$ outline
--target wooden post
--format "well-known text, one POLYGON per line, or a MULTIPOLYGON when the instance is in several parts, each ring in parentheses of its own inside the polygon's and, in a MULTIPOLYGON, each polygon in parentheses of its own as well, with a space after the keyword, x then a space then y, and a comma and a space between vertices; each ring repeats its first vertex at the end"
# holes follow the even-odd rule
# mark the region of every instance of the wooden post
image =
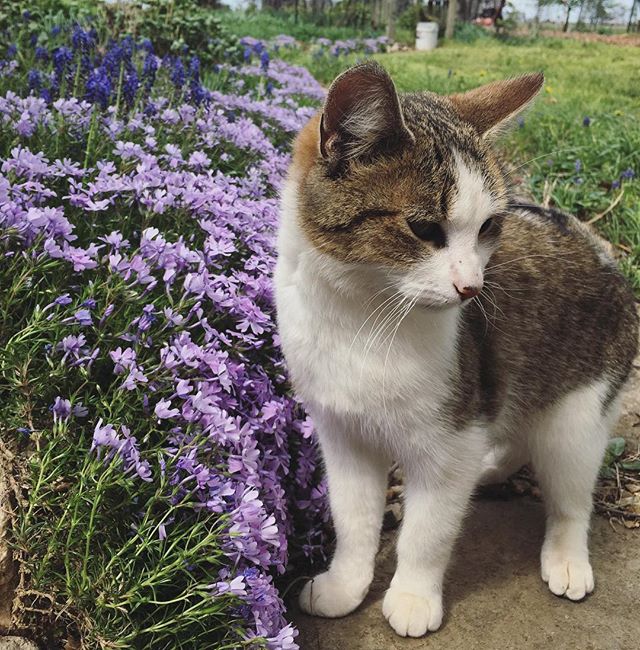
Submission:
POLYGON ((456 19, 457 17, 457 12, 458 4, 457 0, 449 0, 445 33, 445 37, 449 39, 453 38, 456 19))

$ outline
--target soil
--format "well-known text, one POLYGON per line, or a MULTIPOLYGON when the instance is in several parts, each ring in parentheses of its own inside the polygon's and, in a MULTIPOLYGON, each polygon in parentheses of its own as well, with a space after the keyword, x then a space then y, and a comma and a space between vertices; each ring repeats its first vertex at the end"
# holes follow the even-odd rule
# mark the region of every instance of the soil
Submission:
POLYGON ((545 30, 541 32, 541 36, 556 38, 561 38, 581 41, 586 42, 602 42, 610 44, 627 46, 640 47, 640 34, 636 33, 632 34, 600 34, 588 32, 563 32, 559 30, 545 30))
MULTIPOLYGON (((601 42, 615 45, 636 47, 640 47, 640 33, 605 34, 601 34, 590 32, 577 32, 573 31, 567 32, 563 32, 560 30, 552 30, 544 29, 539 32, 539 36, 549 38, 556 38, 574 40, 585 42, 601 42)), ((515 32, 515 36, 530 36, 529 29, 520 29, 515 32)))

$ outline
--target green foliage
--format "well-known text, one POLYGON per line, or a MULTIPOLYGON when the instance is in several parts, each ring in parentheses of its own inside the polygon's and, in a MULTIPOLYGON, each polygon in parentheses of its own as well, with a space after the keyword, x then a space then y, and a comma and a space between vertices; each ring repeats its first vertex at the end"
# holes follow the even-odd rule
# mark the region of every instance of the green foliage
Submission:
POLYGON ((85 0, 39 0, 32 2, 25 0, 16 0, 12 2, 0 3, 0 29, 14 28, 21 22, 24 12, 29 12, 39 23, 43 18, 54 17, 63 22, 72 19, 85 17, 95 12, 95 4, 85 0))
POLYGON ((471 23, 458 21, 455 26, 454 35, 454 39, 462 43, 473 43, 491 38, 491 33, 486 29, 478 25, 471 23))
POLYGON ((289 11, 273 12, 266 11, 258 12, 217 12, 216 16, 223 27, 241 37, 246 36, 267 40, 282 34, 287 34, 303 42, 309 43, 316 38, 323 37, 333 40, 340 40, 358 37, 378 36, 382 31, 372 29, 368 25, 361 28, 333 25, 324 25, 320 24, 307 15, 301 13, 297 22, 293 13, 289 11))
POLYGON ((605 453, 605 457, 603 460, 603 465, 607 466, 612 464, 624 454, 626 443, 625 439, 621 437, 614 437, 609 440, 605 453))
POLYGON ((203 62, 221 61, 235 58, 241 55, 237 37, 222 25, 218 12, 213 11, 209 4, 200 0, 132 0, 128 2, 107 3, 88 0, 39 0, 35 2, 15 2, 6 9, 0 9, 0 28, 15 30, 15 25, 22 23, 27 27, 34 25, 40 44, 46 44, 52 27, 69 25, 75 22, 95 25, 103 45, 114 35, 131 35, 137 39, 149 39, 153 41, 155 53, 159 55, 192 53, 197 55, 203 62), (22 17, 26 10, 32 15, 28 23, 22 17))
POLYGON ((415 34, 417 23, 427 21, 433 19, 428 17, 423 6, 420 4, 410 4, 398 17, 396 25, 399 29, 409 30, 415 34))
POLYGON ((204 61, 220 60, 237 39, 232 33, 222 27, 220 20, 213 11, 196 0, 148 0, 144 2, 132 2, 125 5, 120 3, 102 6, 102 20, 112 34, 131 34, 136 37, 150 38, 153 42, 155 51, 160 55, 182 53, 186 50, 196 53, 204 61))

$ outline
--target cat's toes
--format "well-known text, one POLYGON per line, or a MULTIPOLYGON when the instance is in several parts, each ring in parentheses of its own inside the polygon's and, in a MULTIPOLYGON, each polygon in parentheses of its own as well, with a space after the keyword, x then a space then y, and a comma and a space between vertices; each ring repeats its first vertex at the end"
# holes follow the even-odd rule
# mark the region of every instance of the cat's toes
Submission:
POLYGON ((424 635, 428 631, 434 631, 438 629, 442 622, 443 613, 441 596, 437 594, 425 598, 411 593, 404 592, 392 586, 386 593, 383 603, 383 614, 396 633, 401 636, 419 637, 424 635))
POLYGON ((558 596, 563 596, 573 601, 581 600, 594 589, 594 580, 592 568, 588 560, 562 557, 551 553, 542 558, 541 576, 544 581, 548 583, 549 591, 558 596))
POLYGON ((364 586, 353 581, 335 575, 328 571, 319 575, 307 582, 302 591, 299 598, 299 605, 304 612, 312 615, 333 618, 345 616, 355 610, 360 604, 366 595, 368 584, 364 586))

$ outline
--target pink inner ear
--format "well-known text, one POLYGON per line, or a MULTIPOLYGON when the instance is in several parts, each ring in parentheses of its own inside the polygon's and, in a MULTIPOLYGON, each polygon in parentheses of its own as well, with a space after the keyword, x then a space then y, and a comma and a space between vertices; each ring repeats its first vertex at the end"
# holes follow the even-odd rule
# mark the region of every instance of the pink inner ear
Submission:
POLYGON ((329 154, 332 147, 335 142, 337 136, 335 130, 333 133, 329 133, 325 126, 325 114, 323 113, 320 119, 320 147, 321 155, 326 158, 329 154))
POLYGON ((373 143, 391 133, 397 132, 400 137, 408 132, 404 124, 397 94, 391 78, 379 64, 370 61, 350 69, 335 79, 329 90, 322 115, 320 127, 320 146, 322 155, 326 157, 331 153, 332 144, 341 138, 355 142, 373 143))
POLYGON ((381 66, 372 62, 368 62, 352 68, 337 77, 330 88, 325 105, 323 115, 323 124, 329 133, 337 130, 347 116, 371 99, 381 100, 397 107, 398 102, 394 86, 389 76, 381 66))
POLYGON ((466 121, 473 125, 480 134, 486 133, 526 108, 533 100, 543 85, 544 77, 542 73, 532 73, 509 80, 494 82, 467 92, 453 95, 449 97, 459 115, 466 121))

